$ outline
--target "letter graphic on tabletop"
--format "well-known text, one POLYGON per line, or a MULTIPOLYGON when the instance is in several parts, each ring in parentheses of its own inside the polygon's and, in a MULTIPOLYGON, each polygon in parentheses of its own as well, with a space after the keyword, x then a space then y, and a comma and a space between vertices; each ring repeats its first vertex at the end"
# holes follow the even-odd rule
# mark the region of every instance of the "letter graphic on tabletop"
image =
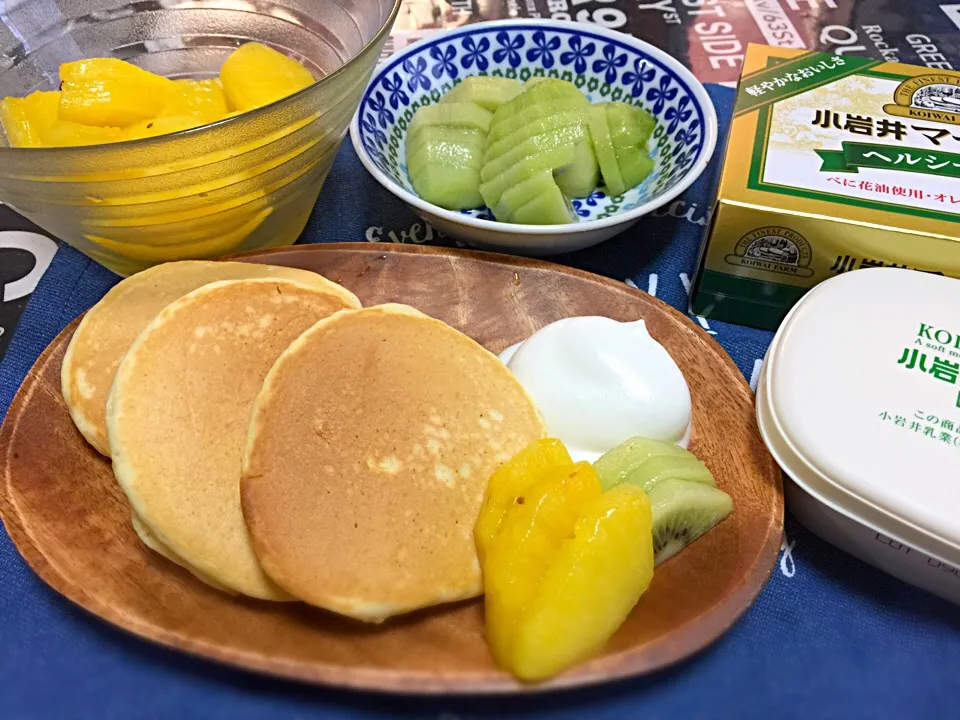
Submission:
POLYGON ((17 249, 26 251, 34 257, 33 267, 23 276, 12 279, 0 278, 0 282, 6 283, 2 285, 2 302, 11 302, 30 295, 34 290, 52 260, 58 245, 48 237, 36 233, 21 231, 1 231, 0 236, 0 256, 7 249, 17 249))

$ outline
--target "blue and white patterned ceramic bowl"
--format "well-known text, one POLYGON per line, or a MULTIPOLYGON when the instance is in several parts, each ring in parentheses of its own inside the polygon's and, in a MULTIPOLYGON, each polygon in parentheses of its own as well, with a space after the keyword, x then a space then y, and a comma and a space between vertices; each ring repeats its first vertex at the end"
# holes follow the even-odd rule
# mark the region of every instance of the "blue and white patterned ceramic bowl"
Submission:
POLYGON ((717 136, 717 116, 705 89, 681 63, 655 47, 627 35, 591 25, 549 20, 502 20, 464 26, 421 41, 394 56, 376 69, 351 125, 352 142, 364 166, 383 185, 441 231, 475 246, 534 255, 543 255, 584 248, 607 239, 629 227, 642 216, 670 202, 690 186, 705 169, 714 150, 717 136), (651 111, 658 120, 653 139, 655 169, 643 184, 612 198, 599 191, 572 203, 579 219, 576 223, 540 226, 497 222, 487 209, 456 212, 443 209, 416 196, 405 167, 405 132, 417 108, 436 102, 465 76, 485 74, 528 80, 534 77, 555 77, 573 82, 593 103, 609 100, 628 102, 651 111))

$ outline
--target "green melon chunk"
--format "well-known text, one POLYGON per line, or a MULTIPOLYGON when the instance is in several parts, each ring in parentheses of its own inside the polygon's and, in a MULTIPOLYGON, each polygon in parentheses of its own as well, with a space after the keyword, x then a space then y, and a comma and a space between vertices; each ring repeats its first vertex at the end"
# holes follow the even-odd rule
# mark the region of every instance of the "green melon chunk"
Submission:
POLYGON ((438 126, 424 126, 407 144, 406 160, 408 175, 417 194, 424 199, 446 209, 456 210, 480 207, 484 203, 479 193, 479 175, 482 162, 482 150, 485 139, 481 131, 464 127, 438 126))
POLYGON ((513 79, 488 76, 472 76, 466 78, 442 97, 441 104, 456 102, 472 102, 492 112, 496 111, 502 103, 509 101, 524 91, 524 85, 513 79))
POLYGON ((656 125, 656 119, 647 111, 632 105, 620 102, 610 102, 602 104, 606 107, 607 119, 613 144, 618 149, 635 148, 644 149, 656 125))
POLYGON ((479 172, 480 166, 480 161, 476 152, 467 143, 449 142, 428 142, 422 144, 416 153, 408 156, 407 163, 408 172, 413 176, 429 171, 434 164, 447 165, 454 167, 471 168, 479 172))
POLYGON ((602 103, 591 106, 589 114, 589 129, 591 139, 599 165, 599 169, 607 188, 607 193, 612 196, 620 195, 627 189, 620 171, 615 152, 610 136, 605 107, 606 103, 602 103))
POLYGON ((575 222, 575 216, 568 200, 554 183, 553 187, 523 205, 512 214, 513 222, 524 224, 539 225, 562 224, 575 222))
POLYGON ((489 208, 495 208, 501 196, 505 191, 544 170, 552 170, 569 165, 573 161, 574 145, 559 145, 536 155, 522 159, 511 166, 505 171, 489 181, 481 183, 480 192, 489 208))
POLYGON ((485 137, 482 132, 470 129, 445 126, 431 126, 428 132, 421 131, 412 137, 408 137, 406 141, 406 154, 408 159, 414 157, 425 144, 454 143, 466 145, 472 152, 476 152, 478 161, 482 162, 483 150, 485 143, 485 137))
POLYGON ((495 114, 488 136, 488 147, 492 147, 499 142, 518 133, 522 133, 532 125, 554 118, 555 127, 559 127, 577 124, 585 122, 587 108, 580 107, 562 100, 548 102, 525 109, 514 115, 498 118, 495 114))
POLYGON ((478 151, 481 162, 483 159, 483 148, 487 140, 483 133, 478 130, 471 130, 467 128, 457 128, 444 125, 436 125, 429 128, 428 132, 421 131, 412 137, 407 136, 407 157, 415 155, 420 147, 428 143, 447 142, 460 143, 469 146, 471 150, 478 151))
POLYGON ((575 157, 575 148, 586 138, 585 127, 577 125, 554 130, 528 138, 494 159, 488 160, 485 155, 480 179, 484 182, 490 181, 507 170, 512 166, 524 159, 563 147, 569 149, 570 163, 575 157))
POLYGON ((551 190, 556 185, 551 169, 545 169, 536 173, 529 178, 511 187, 502 194, 496 206, 491 208, 496 218, 505 222, 511 222, 515 211, 538 196, 551 190))
POLYGON ((413 117, 407 131, 408 137, 414 136, 425 126, 440 126, 465 127, 488 133, 494 114, 472 102, 458 102, 452 103, 429 105, 419 108, 413 117))
POLYGON ((571 164, 555 172, 556 184, 564 195, 568 197, 579 198, 589 196, 597 187, 599 180, 599 166, 590 139, 587 137, 578 143, 574 151, 574 158, 571 164))
POLYGON ((638 151, 627 151, 618 154, 618 162, 621 175, 625 184, 628 189, 640 185, 654 169, 654 163, 651 157, 644 152, 638 151))
POLYGON ((444 208, 452 210, 475 208, 483 206, 483 200, 478 191, 479 183, 479 172, 478 168, 457 164, 447 164, 433 162, 421 167, 415 166, 409 172, 412 184, 418 195, 429 202, 444 208))
POLYGON ((495 159, 530 137, 565 128, 582 126, 585 118, 585 113, 580 109, 558 111, 552 106, 546 106, 506 135, 497 135, 496 131, 510 123, 507 122, 493 125, 487 137, 487 144, 484 159, 485 163, 495 159))
MULTIPOLYGON (((499 123, 510 122, 509 128, 498 132, 507 134, 517 129, 515 118, 519 115, 524 114, 523 122, 528 122, 535 118, 544 114, 544 109, 549 107, 552 111, 584 109, 589 108, 589 102, 585 96, 570 83, 550 78, 504 103, 495 112, 491 126, 491 132, 499 123)), ((498 135, 495 139, 503 136, 498 135)))
POLYGON ((655 118, 648 112, 640 108, 625 103, 612 102, 604 103, 611 140, 624 187, 622 192, 638 185, 652 172, 654 165, 650 157, 647 145, 656 124, 655 118))

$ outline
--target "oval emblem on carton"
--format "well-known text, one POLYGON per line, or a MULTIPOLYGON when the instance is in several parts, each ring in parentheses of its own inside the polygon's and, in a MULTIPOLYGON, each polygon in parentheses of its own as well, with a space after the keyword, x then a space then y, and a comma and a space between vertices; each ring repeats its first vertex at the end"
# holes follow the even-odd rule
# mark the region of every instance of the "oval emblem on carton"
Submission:
POLYGON ((895 103, 883 106, 884 111, 891 115, 960 125, 960 75, 945 74, 924 74, 907 80, 900 84, 894 94, 895 103))
POLYGON ((814 274, 810 266, 812 255, 810 244, 802 235, 788 228, 777 226, 769 226, 756 229, 745 235, 739 240, 733 254, 725 256, 725 261, 729 264, 752 269, 809 278, 814 274))

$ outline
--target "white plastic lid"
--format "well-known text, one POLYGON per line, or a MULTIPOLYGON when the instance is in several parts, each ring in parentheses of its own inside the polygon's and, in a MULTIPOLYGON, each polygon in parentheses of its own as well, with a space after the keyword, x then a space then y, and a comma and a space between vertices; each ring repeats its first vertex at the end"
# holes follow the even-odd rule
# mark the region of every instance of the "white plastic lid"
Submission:
POLYGON ((783 468, 802 488, 837 511, 953 565, 960 561, 960 294, 960 280, 902 269, 885 268, 855 271, 826 281, 807 294, 787 316, 768 352, 758 394, 758 417, 765 440, 783 468))

